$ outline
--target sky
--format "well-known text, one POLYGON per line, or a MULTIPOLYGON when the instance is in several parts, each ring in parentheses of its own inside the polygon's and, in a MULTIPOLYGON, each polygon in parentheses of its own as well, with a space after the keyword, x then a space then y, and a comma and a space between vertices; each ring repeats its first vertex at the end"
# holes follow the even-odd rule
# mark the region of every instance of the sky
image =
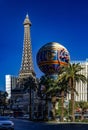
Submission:
POLYGON ((40 77, 42 74, 37 65, 36 60, 36 55, 39 49, 45 44, 49 42, 57 42, 61 44, 66 47, 70 54, 71 61, 72 60, 79 60, 79 61, 83 60, 85 61, 88 56, 88 1, 86 0, 0 0, 0 90, 4 90, 5 86, 5 75, 9 74, 11 75, 18 76, 21 65, 23 47, 23 43, 24 29, 23 22, 27 13, 28 13, 30 20, 32 24, 31 29, 31 33, 32 53, 33 57, 34 69, 35 72, 37 77, 40 77))

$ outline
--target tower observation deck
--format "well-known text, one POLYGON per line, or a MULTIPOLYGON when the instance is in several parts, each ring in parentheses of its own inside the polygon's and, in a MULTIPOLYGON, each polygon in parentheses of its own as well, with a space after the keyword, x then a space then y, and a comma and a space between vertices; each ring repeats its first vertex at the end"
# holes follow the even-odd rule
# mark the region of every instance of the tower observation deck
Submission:
POLYGON ((22 60, 21 67, 19 73, 18 79, 26 78, 30 76, 30 75, 34 76, 35 74, 33 66, 32 53, 32 48, 31 41, 30 30, 31 22, 30 22, 28 14, 27 14, 23 24, 24 24, 24 38, 23 47, 22 60))

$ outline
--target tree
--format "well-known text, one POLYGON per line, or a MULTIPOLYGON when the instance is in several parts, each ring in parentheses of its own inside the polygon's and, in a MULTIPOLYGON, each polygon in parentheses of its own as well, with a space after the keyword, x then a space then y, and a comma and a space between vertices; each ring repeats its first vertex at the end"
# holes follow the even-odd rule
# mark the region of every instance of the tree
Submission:
POLYGON ((57 84, 58 84, 57 88, 54 88, 58 90, 57 91, 61 94, 59 95, 61 98, 61 120, 63 123, 64 111, 64 99, 69 91, 69 87, 68 82, 65 78, 64 76, 63 78, 63 71, 62 74, 58 75, 57 84))
MULTIPOLYGON (((46 95, 46 105, 47 107, 47 103, 48 101, 50 97, 51 99, 51 100, 53 107, 52 109, 53 119, 55 119, 56 112, 55 111, 56 95, 57 91, 55 88, 57 85, 55 80, 53 79, 48 75, 45 75, 41 77, 40 80, 39 87, 40 85, 40 91, 41 89, 42 84, 44 86, 45 86, 44 90, 42 90, 45 95, 46 95)), ((47 109, 47 111, 48 111, 48 110, 47 109)))
POLYGON ((2 113, 4 116, 4 111, 7 105, 6 100, 6 99, 8 95, 8 93, 3 91, 0 91, 0 107, 3 107, 2 111, 3 109, 3 113, 2 113))
POLYGON ((79 101, 81 102, 78 102, 79 106, 82 110, 82 113, 85 113, 88 108, 88 102, 83 101, 79 101))
POLYGON ((75 64, 76 63, 70 64, 69 62, 68 66, 65 66, 64 69, 63 78, 67 79, 65 80, 68 81, 68 84, 70 88, 71 94, 71 108, 72 112, 71 113, 72 117, 72 121, 74 121, 75 120, 74 115, 74 93, 75 91, 77 95, 76 87, 75 89, 76 85, 76 81, 77 82, 83 81, 81 82, 86 83, 87 81, 86 77, 79 72, 84 68, 82 67, 81 66, 79 63, 75 64))
POLYGON ((32 119, 31 114, 32 111, 31 110, 32 105, 31 107, 32 104, 31 99, 32 101, 32 95, 31 97, 32 90, 36 91, 37 85, 37 83, 36 78, 31 75, 29 77, 25 78, 24 77, 20 83, 20 86, 23 86, 23 91, 29 92, 29 113, 30 121, 32 119))
POLYGON ((44 85, 46 89, 45 90, 46 95, 49 95, 47 96, 52 98, 51 102, 52 100, 53 108, 52 110, 53 114, 53 119, 55 119, 56 112, 55 107, 57 99, 58 98, 60 97, 61 99, 61 121, 63 121, 64 113, 64 99, 66 95, 67 91, 68 93, 68 87, 69 89, 68 83, 64 77, 63 76, 63 69, 59 71, 59 76, 58 74, 57 79, 53 79, 49 76, 46 75, 41 77, 40 82, 40 84, 44 85))

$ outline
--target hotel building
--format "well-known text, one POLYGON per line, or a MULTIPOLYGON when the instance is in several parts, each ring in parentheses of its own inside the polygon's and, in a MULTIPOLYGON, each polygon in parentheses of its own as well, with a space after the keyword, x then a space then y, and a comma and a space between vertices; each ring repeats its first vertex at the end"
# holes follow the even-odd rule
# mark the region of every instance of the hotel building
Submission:
POLYGON ((16 87, 17 81, 17 77, 10 75, 5 75, 5 81, 6 85, 5 86, 5 90, 8 94, 8 98, 11 98, 11 91, 16 87))
MULTIPOLYGON (((76 92, 77 90, 78 94, 79 95, 75 94, 75 101, 88 101, 88 83, 85 83, 85 84, 81 81, 78 83, 76 83, 76 92)), ((86 76, 87 80, 88 78, 88 59, 84 60, 86 61, 73 61, 70 63, 80 63, 80 64, 84 69, 83 68, 80 72, 80 74, 84 74, 82 75, 86 76)), ((68 100, 70 100, 71 96, 70 97, 70 93, 67 97, 68 100)))

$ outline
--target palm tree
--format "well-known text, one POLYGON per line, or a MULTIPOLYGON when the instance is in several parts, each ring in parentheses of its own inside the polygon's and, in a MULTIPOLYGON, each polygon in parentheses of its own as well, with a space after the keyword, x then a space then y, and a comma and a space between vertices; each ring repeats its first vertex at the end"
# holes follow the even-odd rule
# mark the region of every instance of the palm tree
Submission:
POLYGON ((64 111, 64 96, 65 98, 67 91, 68 93, 68 87, 69 89, 68 83, 64 77, 63 79, 63 70, 62 70, 59 72, 59 76, 58 74, 57 79, 53 79, 49 76, 45 75, 40 78, 40 86, 43 85, 46 87, 44 92, 45 92, 47 96, 52 98, 52 101, 51 99, 53 106, 53 110, 52 108, 53 115, 53 119, 55 119, 56 112, 55 107, 56 101, 59 96, 61 97, 61 120, 63 123, 64 111))
MULTIPOLYGON (((51 76, 45 75, 40 78, 40 82, 39 85, 41 87, 41 85, 44 85, 46 87, 44 88, 43 93, 45 93, 46 96, 46 106, 49 106, 47 105, 49 98, 51 98, 52 104, 53 105, 53 108, 52 108, 53 119, 55 119, 56 112, 55 113, 56 93, 57 93, 57 90, 55 88, 57 86, 56 81, 50 77, 51 76)), ((48 109, 48 108, 47 108, 48 109)), ((48 110, 47 111, 48 111, 48 110)))
POLYGON ((32 105, 31 107, 32 103, 31 104, 32 97, 31 96, 32 90, 36 91, 37 85, 36 78, 30 75, 29 77, 25 78, 22 79, 21 84, 23 87, 23 91, 25 91, 29 92, 29 113, 30 121, 32 119, 31 114, 32 111, 31 110, 32 105))
POLYGON ((74 115, 74 102, 75 104, 74 99, 74 93, 75 91, 77 95, 76 87, 75 89, 76 85, 76 81, 77 82, 83 81, 81 82, 86 83, 87 81, 86 77, 84 75, 80 74, 80 71, 84 68, 82 67, 81 66, 79 63, 75 64, 76 63, 70 64, 69 62, 68 66, 64 67, 63 79, 64 77, 68 82, 69 88, 70 86, 71 94, 71 107, 72 113, 71 111, 72 117, 72 121, 74 121, 75 120, 74 115))
POLYGON ((58 90, 57 91, 61 94, 59 95, 61 98, 61 122, 63 122, 64 112, 64 100, 66 96, 69 91, 69 87, 68 83, 65 78, 64 76, 63 78, 63 73, 59 75, 58 74, 57 84, 58 84, 57 88, 54 88, 58 90))

